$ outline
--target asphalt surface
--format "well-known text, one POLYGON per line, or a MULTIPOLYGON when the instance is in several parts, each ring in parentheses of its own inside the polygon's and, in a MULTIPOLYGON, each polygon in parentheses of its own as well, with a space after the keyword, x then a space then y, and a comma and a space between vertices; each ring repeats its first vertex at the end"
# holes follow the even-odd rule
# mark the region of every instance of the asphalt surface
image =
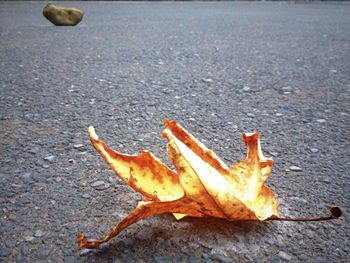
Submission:
POLYGON ((41 15, 45 2, 0 2, 0 147, 1 153, 0 167, 1 210, 0 262, 9 262, 276 262, 288 260, 295 262, 345 262, 349 259, 350 161, 349 133, 350 99, 350 5, 333 3, 311 4, 271 3, 127 3, 64 2, 65 6, 81 7, 85 12, 84 20, 76 27, 55 27, 41 15), (343 208, 344 216, 338 220, 306 223, 278 222, 229 222, 213 219, 187 219, 177 222, 169 215, 155 216, 131 226, 96 252, 83 251, 82 257, 77 249, 76 234, 81 230, 91 238, 100 237, 135 207, 141 196, 117 179, 89 143, 87 126, 93 124, 101 138, 121 152, 135 154, 142 148, 150 150, 170 166, 166 153, 166 140, 159 138, 164 117, 176 120, 229 164, 244 158, 245 147, 241 137, 242 132, 259 130, 265 155, 275 158, 275 165, 267 184, 275 193, 283 216, 315 216, 327 214, 326 206, 337 205, 343 208))

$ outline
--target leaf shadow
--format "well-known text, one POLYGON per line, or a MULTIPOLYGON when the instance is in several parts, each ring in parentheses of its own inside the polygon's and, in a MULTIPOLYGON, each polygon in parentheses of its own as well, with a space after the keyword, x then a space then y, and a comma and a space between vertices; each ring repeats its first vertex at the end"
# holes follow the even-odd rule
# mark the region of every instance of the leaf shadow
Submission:
POLYGON ((161 215, 152 218, 142 224, 138 224, 131 226, 129 230, 125 230, 121 234, 102 246, 98 250, 89 252, 87 256, 83 257, 83 261, 106 262, 118 260, 136 261, 141 258, 147 262, 152 261, 156 258, 165 258, 165 261, 183 261, 194 260, 195 256, 199 262, 203 253, 209 252, 214 248, 224 245, 229 246, 234 246, 238 243, 244 243, 247 248, 254 243, 264 243, 267 236, 272 237, 266 233, 276 232, 278 225, 276 222, 266 221, 230 221, 214 218, 187 218, 177 221, 170 215, 161 215))

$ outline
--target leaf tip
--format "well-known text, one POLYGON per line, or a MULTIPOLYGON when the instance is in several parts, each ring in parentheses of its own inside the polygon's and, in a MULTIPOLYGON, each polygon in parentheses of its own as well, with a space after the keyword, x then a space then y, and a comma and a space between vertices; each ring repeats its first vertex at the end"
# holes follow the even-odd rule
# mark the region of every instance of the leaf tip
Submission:
POLYGON ((98 137, 96 133, 95 132, 94 125, 93 127, 92 125, 88 127, 88 131, 90 139, 93 140, 98 140, 98 137))
POLYGON ((80 249, 84 248, 87 244, 88 242, 86 237, 83 233, 79 233, 77 236, 78 245, 79 249, 80 249))
POLYGON ((163 122, 165 127, 170 123, 169 119, 168 118, 164 118, 163 122))
POLYGON ((243 135, 242 136, 245 143, 248 143, 252 141, 258 141, 259 137, 259 133, 257 132, 253 132, 251 133, 243 133, 243 135))
POLYGON ((164 118, 164 129, 162 133, 161 132, 161 137, 166 138, 167 138, 167 134, 166 130, 168 129, 172 129, 170 128, 174 127, 174 125, 176 126, 177 124, 175 120, 169 120, 168 118, 164 118))

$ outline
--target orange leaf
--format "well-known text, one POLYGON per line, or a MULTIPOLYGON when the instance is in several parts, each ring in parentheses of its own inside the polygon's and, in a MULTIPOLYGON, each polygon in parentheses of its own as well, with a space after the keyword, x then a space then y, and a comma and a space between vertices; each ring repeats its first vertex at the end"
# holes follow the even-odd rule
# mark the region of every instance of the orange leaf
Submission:
POLYGON ((153 215, 165 213, 173 213, 177 220, 185 216, 198 217, 210 216, 230 220, 264 220, 271 217, 279 218, 278 205, 273 193, 264 184, 271 172, 273 160, 263 156, 260 146, 259 133, 246 133, 242 135, 247 147, 247 158, 229 167, 212 152, 174 121, 169 121, 165 119, 165 128, 162 134, 168 141, 168 154, 176 169, 176 172, 172 171, 151 153, 147 151, 143 151, 137 156, 122 154, 111 149, 102 141, 98 139, 93 126, 89 127, 89 133, 92 144, 110 166, 122 180, 145 197, 131 213, 101 239, 88 241, 84 234, 78 234, 79 248, 96 248, 102 243, 106 242, 128 226, 142 219, 153 215))

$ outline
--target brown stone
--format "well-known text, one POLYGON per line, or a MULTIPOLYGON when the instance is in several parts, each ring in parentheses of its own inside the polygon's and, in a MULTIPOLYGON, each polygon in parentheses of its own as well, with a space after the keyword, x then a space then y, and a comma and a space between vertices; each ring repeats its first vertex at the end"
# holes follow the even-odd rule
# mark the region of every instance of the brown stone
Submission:
POLYGON ((51 22, 55 25, 58 26, 73 26, 78 24, 82 19, 84 14, 83 11, 77 8, 59 7, 52 4, 48 4, 43 10, 43 15, 51 22))

